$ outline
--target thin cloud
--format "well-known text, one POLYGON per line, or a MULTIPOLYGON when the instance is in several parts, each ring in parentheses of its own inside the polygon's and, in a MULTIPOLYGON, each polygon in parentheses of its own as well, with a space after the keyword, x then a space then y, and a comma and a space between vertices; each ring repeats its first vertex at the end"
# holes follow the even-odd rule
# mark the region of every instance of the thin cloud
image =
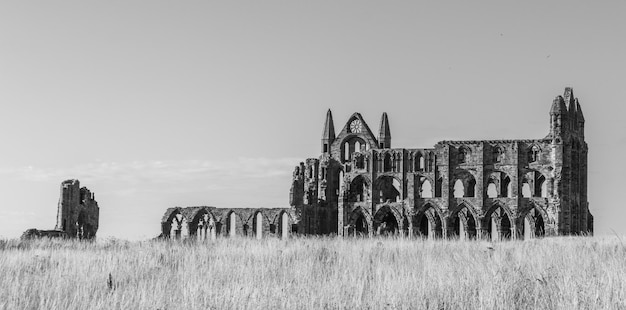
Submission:
POLYGON ((204 190, 208 188, 215 190, 224 188, 224 184, 234 180, 243 180, 269 178, 283 176, 288 177, 291 173, 294 166, 298 164, 300 160, 293 158, 281 158, 275 159, 240 157, 230 160, 217 161, 201 160, 185 160, 167 161, 153 160, 149 161, 115 162, 97 162, 84 164, 72 167, 58 168, 23 167, 15 169, 0 171, 1 174, 27 181, 41 182, 62 180, 76 178, 84 182, 118 182, 129 186, 124 190, 128 193, 145 191, 147 183, 157 185, 183 183, 199 183, 204 190), (133 189, 131 185, 136 185, 141 188, 133 189))

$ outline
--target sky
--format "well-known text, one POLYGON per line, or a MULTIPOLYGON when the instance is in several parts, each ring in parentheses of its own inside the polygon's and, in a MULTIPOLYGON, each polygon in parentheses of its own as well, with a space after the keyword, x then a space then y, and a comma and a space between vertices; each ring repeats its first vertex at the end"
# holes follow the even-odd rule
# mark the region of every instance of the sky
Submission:
POLYGON ((372 130, 378 129, 381 113, 388 112, 392 137, 392 147, 431 147, 439 140, 542 138, 548 133, 550 102, 570 85, 584 110, 589 157, 588 193, 597 235, 626 234, 626 209, 620 201, 625 184, 626 125, 623 92, 626 80, 626 1, 603 1, 601 5, 586 1, 226 1, 61 1, 9 1, 0 3, 0 238, 16 238, 27 228, 52 229, 55 225, 60 182, 76 178, 94 193, 100 207, 99 238, 146 239, 160 234, 160 219, 167 207, 206 205, 220 207, 287 207, 292 170, 302 160, 320 155, 320 142, 326 111, 331 108, 338 131, 353 112, 360 112, 372 130))

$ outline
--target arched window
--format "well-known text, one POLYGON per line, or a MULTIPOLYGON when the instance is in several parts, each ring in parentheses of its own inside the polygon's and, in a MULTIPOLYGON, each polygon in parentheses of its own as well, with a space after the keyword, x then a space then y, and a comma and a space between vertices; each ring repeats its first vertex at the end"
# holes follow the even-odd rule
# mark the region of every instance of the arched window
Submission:
POLYGON ((495 147, 493 151, 493 161, 496 162, 501 162, 503 158, 503 150, 499 147, 495 147))
POLYGON ((512 184, 509 177, 507 176, 502 180, 501 189, 501 195, 499 196, 503 197, 512 198, 512 184))
POLYGON ((462 180, 458 179, 455 181, 454 188, 454 196, 455 198, 459 198, 464 197, 465 193, 465 188, 463 184, 462 180))
POLYGON ((522 197, 524 198, 528 198, 532 197, 531 188, 528 182, 528 180, 524 180, 522 186, 522 197))
POLYGON ((535 145, 531 147, 531 148, 528 155, 529 158, 528 159, 529 162, 535 162, 539 160, 541 151, 538 146, 535 145))
POLYGON ((365 168, 364 157, 364 156, 360 154, 355 156, 355 165, 357 169, 363 169, 365 168))
POLYGON ((384 172, 388 172, 392 171, 392 158, 390 154, 388 153, 386 153, 384 157, 383 170, 384 172))
POLYGON ((472 177, 472 179, 468 181, 468 185, 466 193, 466 197, 475 197, 475 188, 476 182, 472 177))
POLYGON ((357 176, 350 184, 349 194, 347 198, 348 202, 358 202, 365 201, 366 197, 365 196, 367 192, 365 186, 366 188, 366 184, 362 176, 357 176))
POLYGON ((346 160, 346 161, 350 159, 350 154, 351 156, 350 149, 350 144, 347 142, 345 142, 344 145, 344 160, 346 160))
POLYGON ((436 180, 435 189, 435 197, 441 197, 442 195, 443 178, 441 177, 436 180))
POLYGON ((434 153, 430 152, 428 158, 428 171, 431 172, 434 170, 434 162, 435 158, 434 153))
POLYGON ((415 162, 416 164, 416 169, 414 170, 418 171, 424 169, 424 158, 421 153, 417 153, 416 156, 415 162))
POLYGON ((536 195, 540 193, 540 197, 546 198, 548 197, 547 188, 547 183, 545 177, 542 175, 538 177, 535 183, 535 191, 536 195))
POLYGON ((432 186, 430 181, 426 178, 422 177, 421 180, 420 193, 420 197, 423 198, 432 198, 433 196, 432 186))
POLYGON ((491 180, 488 184, 487 190, 487 194, 488 198, 494 198, 498 197, 498 194, 497 189, 495 183, 491 180))
POLYGON ((356 141, 354 145, 356 146, 354 146, 354 150, 355 152, 359 152, 363 151, 361 149, 361 143, 358 141, 356 141))

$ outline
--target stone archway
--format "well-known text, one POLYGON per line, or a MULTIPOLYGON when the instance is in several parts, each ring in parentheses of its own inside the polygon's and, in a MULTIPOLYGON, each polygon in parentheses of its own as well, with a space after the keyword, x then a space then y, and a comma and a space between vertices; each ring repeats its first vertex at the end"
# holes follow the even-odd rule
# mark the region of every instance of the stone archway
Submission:
POLYGON ((514 232, 513 221, 503 206, 497 205, 493 205, 485 215, 483 225, 486 229, 487 234, 492 241, 496 241, 507 240, 514 238, 514 232))
POLYGON ((475 215, 470 211, 469 207, 465 205, 461 205, 459 210, 455 212, 450 216, 452 228, 452 234, 457 237, 461 240, 468 240, 476 239, 478 234, 477 227, 477 223, 475 215))
POLYGON ((536 238, 540 238, 545 236, 546 226, 546 219, 544 219, 544 212, 542 212, 537 205, 527 212, 525 216, 523 216, 523 223, 520 223, 521 229, 520 235, 526 240, 536 238))
POLYGON ((374 228, 376 235, 394 235, 399 233, 400 229, 400 223, 398 218, 391 208, 392 207, 386 206, 382 206, 376 213, 373 220, 374 224, 374 228))
POLYGON ((417 235, 423 236, 429 239, 440 238, 444 236, 443 232, 444 228, 443 223, 443 219, 440 213, 436 210, 437 209, 428 203, 413 219, 414 227, 417 227, 417 235))
POLYGON ((369 236, 372 232, 370 225, 371 220, 369 214, 367 214, 365 210, 358 206, 351 214, 349 220, 348 231, 348 235, 352 235, 356 237, 362 237, 369 236))

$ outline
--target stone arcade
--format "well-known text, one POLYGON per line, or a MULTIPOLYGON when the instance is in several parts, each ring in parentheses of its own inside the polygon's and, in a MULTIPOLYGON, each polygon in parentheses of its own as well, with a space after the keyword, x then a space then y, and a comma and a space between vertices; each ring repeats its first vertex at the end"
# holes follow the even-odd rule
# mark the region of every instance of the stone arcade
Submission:
POLYGON ((162 236, 213 238, 218 236, 253 235, 259 238, 266 235, 286 236, 292 233, 311 235, 368 236, 385 234, 466 239, 479 238, 498 240, 505 239, 525 239, 546 236, 593 233, 593 220, 587 199, 587 144, 584 138, 584 119, 581 107, 571 88, 566 88, 564 95, 554 98, 550 112, 549 133, 545 138, 518 140, 441 141, 431 148, 392 148, 389 120, 385 112, 382 116, 377 138, 359 113, 354 113, 336 135, 331 110, 327 114, 321 141, 321 155, 317 158, 310 158, 295 168, 290 195, 290 209, 221 209, 210 207, 172 208, 167 210, 162 221, 162 236))

